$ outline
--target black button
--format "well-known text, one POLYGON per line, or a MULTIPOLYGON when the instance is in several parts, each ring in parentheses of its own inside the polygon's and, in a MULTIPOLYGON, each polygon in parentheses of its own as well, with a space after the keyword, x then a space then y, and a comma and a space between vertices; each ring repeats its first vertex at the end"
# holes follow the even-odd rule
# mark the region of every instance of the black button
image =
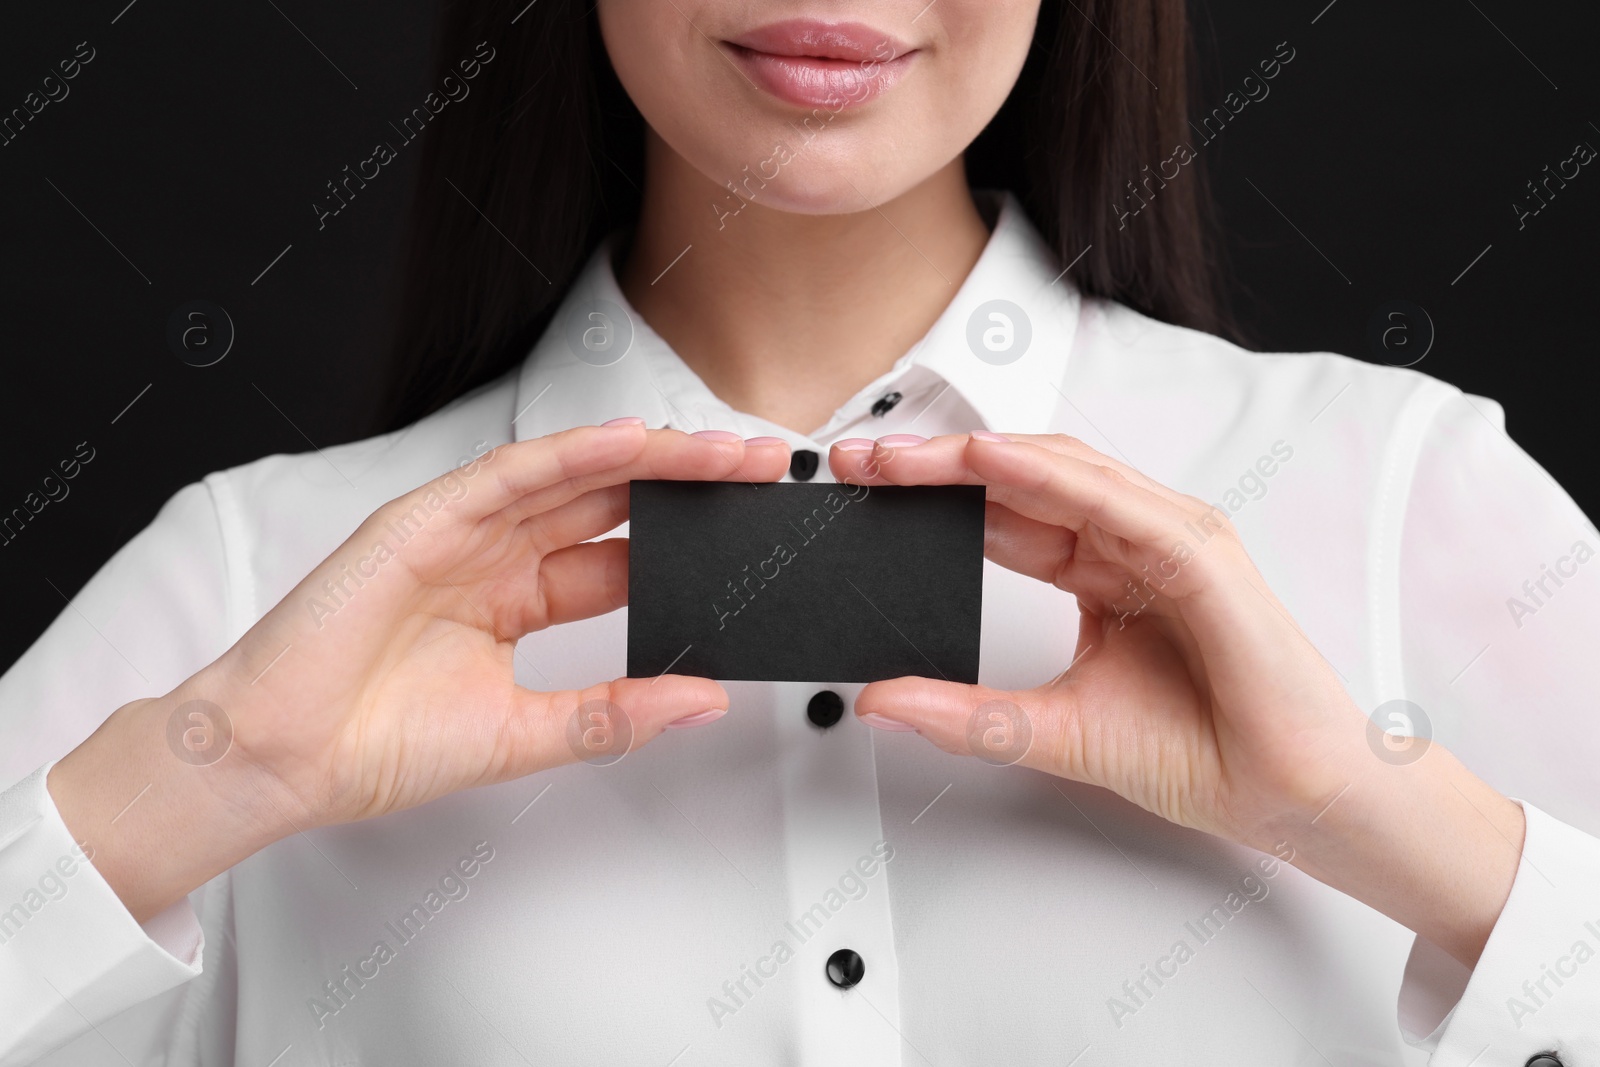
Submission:
POLYGON ((862 956, 850 949, 840 949, 829 957, 826 967, 827 977, 832 984, 841 989, 849 989, 858 984, 864 976, 865 968, 862 956))
POLYGON ((791 476, 798 481, 810 481, 817 471, 819 466, 819 454, 814 451, 801 449, 792 451, 790 470, 791 476))
POLYGON ((870 409, 872 415, 880 417, 884 416, 898 404, 904 396, 898 391, 894 391, 887 394, 874 403, 870 409))
POLYGON ((807 717, 812 724, 824 730, 837 724, 843 716, 844 703, 840 695, 831 690, 824 690, 815 694, 807 704, 807 717))
POLYGON ((1563 1063, 1555 1054, 1542 1053, 1534 1056, 1526 1061, 1525 1067, 1564 1067, 1563 1063))

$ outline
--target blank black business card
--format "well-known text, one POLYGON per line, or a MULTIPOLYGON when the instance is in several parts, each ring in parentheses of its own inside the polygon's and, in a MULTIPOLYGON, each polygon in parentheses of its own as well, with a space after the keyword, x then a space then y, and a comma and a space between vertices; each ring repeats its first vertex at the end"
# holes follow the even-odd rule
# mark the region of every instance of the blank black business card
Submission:
POLYGON ((668 672, 727 680, 864 682, 913 674, 975 684, 978 676, 982 594, 984 490, 981 486, 874 487, 826 483, 765 483, 636 481, 630 486, 628 676, 651 677, 668 672))

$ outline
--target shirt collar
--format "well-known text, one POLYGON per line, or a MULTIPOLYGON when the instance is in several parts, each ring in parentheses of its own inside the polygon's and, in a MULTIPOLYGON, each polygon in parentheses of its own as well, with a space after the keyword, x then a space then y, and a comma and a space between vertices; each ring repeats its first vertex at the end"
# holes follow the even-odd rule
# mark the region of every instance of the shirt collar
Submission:
MULTIPOLYGON (((978 260, 927 334, 886 372, 843 406, 815 438, 825 442, 903 379, 942 379, 932 403, 947 389, 960 394, 985 429, 1022 433, 1046 433, 1065 398, 1062 387, 1079 315, 1080 296, 1060 272, 1058 261, 1009 190, 974 192, 997 207, 995 226, 978 260)), ((757 432, 757 420, 724 405, 629 304, 616 279, 611 258, 621 235, 616 232, 597 245, 542 337, 520 367, 513 431, 516 440, 625 416, 642 416, 648 425, 690 430, 712 428, 757 432)))

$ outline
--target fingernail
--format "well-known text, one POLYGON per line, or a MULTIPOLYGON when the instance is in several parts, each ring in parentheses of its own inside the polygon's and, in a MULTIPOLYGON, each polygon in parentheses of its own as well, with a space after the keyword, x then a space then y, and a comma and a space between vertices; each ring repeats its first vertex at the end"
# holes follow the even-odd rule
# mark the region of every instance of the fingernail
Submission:
POLYGON ((887 447, 901 447, 918 445, 927 441, 926 437, 910 434, 893 434, 878 439, 878 444, 887 447))
POLYGON ((778 445, 785 445, 787 444, 783 439, 772 436, 760 436, 746 439, 746 444, 759 446, 778 445))
POLYGON ((678 729, 695 727, 712 722, 726 715, 727 709, 710 709, 705 711, 680 718, 666 724, 665 729, 678 729))
POLYGON ((874 443, 871 439, 859 438, 852 438, 835 442, 834 447, 844 452, 869 451, 874 447, 874 443))
POLYGON ((916 727, 896 721, 875 713, 866 713, 859 716, 861 721, 872 728, 894 732, 916 732, 916 727))
POLYGON ((723 430, 702 430, 694 432, 693 436, 717 442, 738 442, 743 440, 739 434, 723 430))
POLYGON ((609 427, 627 425, 645 425, 645 420, 640 417, 620 417, 603 422, 600 426, 609 427))
POLYGON ((999 434, 981 430, 971 432, 970 436, 975 439, 1003 443, 1011 443, 1009 438, 999 434))

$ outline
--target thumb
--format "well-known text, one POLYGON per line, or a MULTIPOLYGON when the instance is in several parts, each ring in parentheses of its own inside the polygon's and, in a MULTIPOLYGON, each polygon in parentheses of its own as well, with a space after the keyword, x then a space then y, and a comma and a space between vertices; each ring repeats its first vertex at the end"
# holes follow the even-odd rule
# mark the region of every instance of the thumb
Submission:
POLYGON ((547 693, 522 690, 515 726, 508 777, 522 776, 538 770, 579 761, 601 766, 614 764, 673 725, 700 725, 721 717, 730 706, 724 687, 710 679, 690 676, 664 675, 653 678, 625 678, 580 690, 547 693))
POLYGON ((856 714, 868 725, 887 730, 912 728, 942 749, 953 754, 974 756, 992 765, 1007 766, 1019 763, 1049 770, 1047 754, 1055 748, 1059 730, 1052 725, 1056 719, 1035 691, 1008 691, 918 677, 905 677, 868 684, 855 701, 856 714))

